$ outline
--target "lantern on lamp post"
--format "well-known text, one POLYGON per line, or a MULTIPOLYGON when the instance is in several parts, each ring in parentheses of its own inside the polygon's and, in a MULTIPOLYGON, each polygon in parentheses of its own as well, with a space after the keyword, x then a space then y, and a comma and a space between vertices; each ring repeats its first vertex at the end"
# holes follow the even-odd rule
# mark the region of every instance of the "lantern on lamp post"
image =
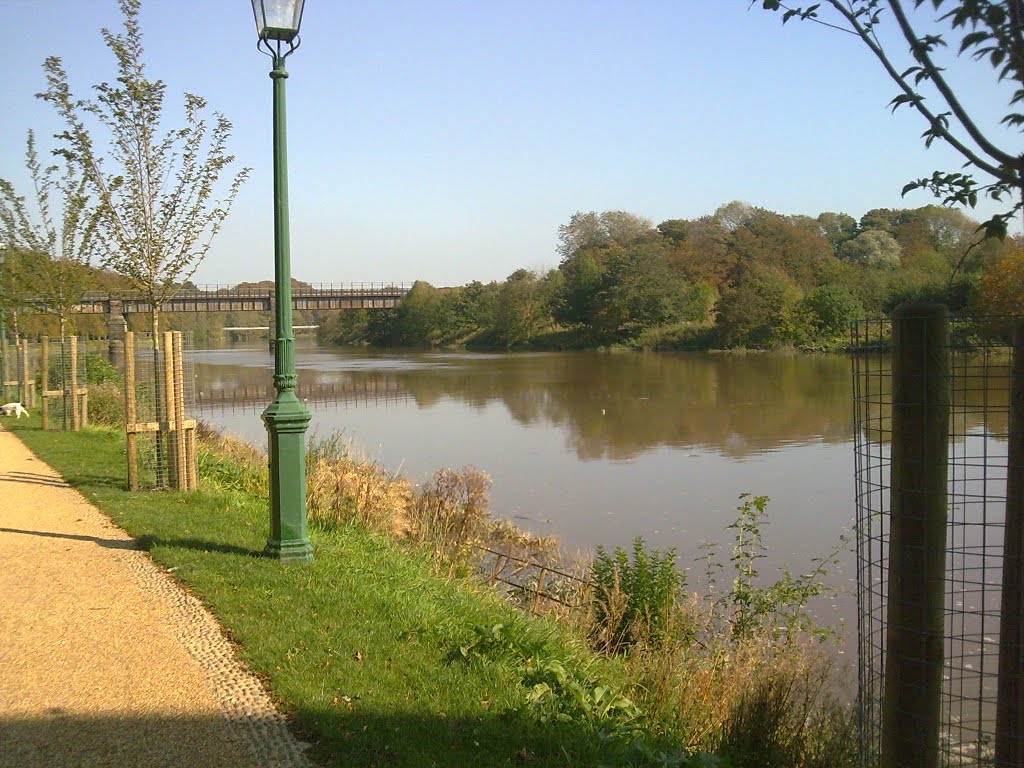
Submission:
POLYGON ((275 272, 275 363, 273 380, 277 395, 262 415, 268 434, 269 471, 270 475, 271 531, 265 550, 266 555, 287 562, 312 562, 313 556, 306 521, 305 435, 311 415, 295 394, 296 380, 292 314, 288 211, 285 90, 286 73, 284 59, 298 47, 304 0, 251 0, 258 36, 258 48, 272 58, 273 106, 274 235, 275 272))

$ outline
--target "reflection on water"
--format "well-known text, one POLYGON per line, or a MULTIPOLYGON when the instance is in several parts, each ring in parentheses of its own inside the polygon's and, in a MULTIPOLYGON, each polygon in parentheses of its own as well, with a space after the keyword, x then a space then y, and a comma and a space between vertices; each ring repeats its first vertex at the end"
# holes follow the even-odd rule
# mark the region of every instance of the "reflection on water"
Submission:
MULTIPOLYGON (((412 402, 420 408, 433 408, 456 402, 469 414, 499 403, 522 428, 544 427, 562 429, 580 460, 628 460, 657 447, 709 449, 735 459, 818 441, 849 441, 853 429, 848 365, 843 358, 782 355, 525 354, 515 355, 448 354, 352 355, 316 351, 299 354, 299 395, 311 404, 362 405, 382 406, 412 402)), ((204 408, 248 407, 257 411, 273 396, 266 369, 272 361, 259 350, 199 351, 197 402, 204 408)))
MULTIPOLYGON (((313 413, 312 429, 324 433, 341 430, 368 455, 418 481, 442 467, 473 464, 493 476, 493 511, 539 533, 556 533, 568 549, 625 545, 638 534, 658 548, 677 547, 685 566, 694 561, 701 541, 727 541, 740 492, 769 495, 772 522, 765 539, 776 549, 771 562, 803 568, 811 557, 827 553, 853 518, 852 412, 849 362, 839 356, 573 353, 527 354, 419 353, 388 354, 312 347, 298 349, 299 393, 313 413)), ((197 399, 202 417, 243 438, 263 444, 266 434, 258 416, 271 397, 272 356, 260 348, 197 351, 197 399)))

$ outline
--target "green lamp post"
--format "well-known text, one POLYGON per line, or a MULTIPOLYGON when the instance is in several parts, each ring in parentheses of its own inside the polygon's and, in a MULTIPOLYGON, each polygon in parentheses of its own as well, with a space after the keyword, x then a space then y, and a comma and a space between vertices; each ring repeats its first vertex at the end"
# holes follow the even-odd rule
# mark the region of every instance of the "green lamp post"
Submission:
POLYGON ((259 39, 258 48, 272 58, 273 104, 274 213, 275 249, 275 365, 273 380, 277 395, 262 415, 268 434, 271 511, 271 532, 264 554, 285 562, 312 562, 313 555, 306 524, 305 437, 311 415, 295 394, 296 380, 292 312, 288 217, 285 83, 288 76, 284 66, 285 58, 297 48, 300 42, 298 34, 303 10, 303 0, 251 0, 259 39))

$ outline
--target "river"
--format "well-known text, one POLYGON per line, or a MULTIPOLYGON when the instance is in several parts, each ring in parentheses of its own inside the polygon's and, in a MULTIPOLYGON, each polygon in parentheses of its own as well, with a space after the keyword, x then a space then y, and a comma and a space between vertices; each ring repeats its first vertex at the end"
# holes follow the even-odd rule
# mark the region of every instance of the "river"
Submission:
MULTIPOLYGON (((727 562, 732 535, 725 527, 734 519, 740 492, 769 496, 770 523, 764 534, 770 552, 761 569, 766 573, 787 563, 796 571, 811 566, 811 558, 827 554, 854 521, 851 378, 849 359, 836 355, 764 354, 543 353, 389 352, 332 348, 301 341, 296 354, 300 394, 312 414, 311 430, 323 435, 340 430, 361 453, 418 482, 439 468, 472 465, 492 476, 492 513, 539 533, 556 535, 568 551, 628 545, 636 535, 658 549, 677 548, 681 567, 696 567, 701 542, 720 542, 727 562)), ((270 398, 273 360, 265 346, 245 345, 195 351, 197 415, 234 435, 263 445, 267 437, 258 415, 270 398)), ((852 589, 852 556, 847 556, 835 584, 852 589)))

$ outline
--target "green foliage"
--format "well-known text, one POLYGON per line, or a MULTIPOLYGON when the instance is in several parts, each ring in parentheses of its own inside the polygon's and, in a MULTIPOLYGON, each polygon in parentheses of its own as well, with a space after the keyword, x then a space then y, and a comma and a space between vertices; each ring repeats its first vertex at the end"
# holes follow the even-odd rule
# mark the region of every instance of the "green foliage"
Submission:
POLYGON ((845 338, 849 336, 851 322, 864 317, 864 311, 859 301, 844 288, 834 284, 817 287, 804 296, 800 305, 809 315, 815 336, 822 338, 845 338))
POLYGON ((724 347, 745 346, 775 346, 788 343, 801 343, 806 337, 805 329, 806 319, 799 313, 800 289, 786 273, 776 268, 755 264, 743 272, 732 289, 725 293, 719 303, 716 325, 720 342, 724 347))
POLYGON ((900 266, 901 249, 899 243, 889 234, 879 229, 870 229, 864 231, 854 238, 846 241, 839 247, 838 254, 841 258, 856 263, 872 267, 880 267, 895 268, 900 266))
POLYGON ((322 321, 321 338, 338 343, 421 346, 448 345, 503 349, 520 348, 551 349, 622 346, 636 349, 695 350, 712 348, 803 346, 834 347, 844 342, 850 320, 882 314, 909 296, 929 296, 956 309, 967 306, 980 272, 1012 251, 1013 244, 978 242, 975 223, 961 213, 932 205, 913 209, 872 209, 857 222, 847 214, 826 211, 818 216, 783 215, 738 201, 721 206, 713 215, 693 220, 671 219, 652 229, 647 221, 621 212, 578 214, 562 229, 564 255, 558 268, 544 274, 519 268, 504 281, 440 289, 418 282, 396 310, 348 311, 322 321))
MULTIPOLYGON (((799 687, 791 676, 768 675, 755 683, 752 688, 744 693, 727 722, 717 752, 734 768, 789 768, 794 765, 803 768, 835 768, 858 765, 858 748, 855 710, 851 707, 826 706, 813 707, 813 697, 799 687)), ((818 680, 819 688, 825 681, 818 680)))
POLYGON ((88 416, 90 424, 112 427, 124 427, 125 419, 125 407, 122 386, 111 379, 104 379, 96 383, 91 383, 89 387, 88 416))
POLYGON ((88 354, 85 358, 85 364, 86 382, 89 384, 99 384, 105 382, 112 382, 116 384, 122 383, 123 379, 117 368, 104 357, 97 354, 88 354))
POLYGON ((391 339, 394 344, 404 346, 429 346, 437 342, 440 336, 440 310, 441 306, 440 295, 435 287, 424 281, 417 281, 403 298, 396 310, 394 324, 391 331, 391 339))
POLYGON ((0 178, 0 239, 5 255, 4 272, 10 276, 0 287, 0 310, 5 305, 12 309, 24 308, 34 312, 42 311, 57 317, 59 335, 63 336, 73 307, 79 303, 86 291, 93 287, 93 271, 88 268, 96 247, 97 210, 89 198, 86 176, 78 166, 62 157, 58 165, 40 165, 33 131, 28 132, 26 154, 26 164, 34 191, 34 206, 28 206, 9 181, 0 178))
POLYGON ((1018 133, 1024 129, 1024 114, 1018 111, 1024 98, 1024 40, 1020 3, 1014 0, 1005 3, 970 0, 914 0, 910 13, 895 0, 884 7, 879 0, 826 0, 806 6, 797 6, 773 0, 760 0, 762 9, 781 13, 783 24, 794 18, 818 23, 856 36, 879 61, 898 89, 890 104, 894 112, 904 105, 922 117, 926 126, 922 137, 927 148, 936 140, 947 144, 964 159, 968 172, 937 172, 905 184, 903 194, 918 189, 929 190, 945 204, 974 208, 981 196, 1011 206, 982 224, 980 228, 987 237, 1006 238, 1008 224, 1024 206, 1024 174, 1018 150, 1012 141, 1004 149, 996 143, 1006 138, 1004 129, 1018 133), (996 123, 982 110, 967 111, 963 90, 971 78, 961 60, 955 64, 948 53, 947 36, 960 39, 955 55, 979 62, 992 82, 1013 84, 1006 94, 1008 112, 996 123), (906 48, 901 61, 891 48, 893 39, 901 39, 906 48), (887 20, 894 24, 896 38, 878 30, 887 20))
MULTIPOLYGON (((835 589, 826 584, 830 569, 835 567, 847 544, 844 538, 827 556, 813 559, 814 567, 808 572, 794 577, 787 567, 780 577, 768 584, 762 584, 757 562, 766 557, 767 548, 763 542, 763 529, 768 522, 767 513, 768 497, 744 493, 739 496, 738 517, 727 528, 735 532, 730 560, 733 576, 730 589, 720 594, 714 602, 714 618, 717 624, 728 627, 731 635, 737 639, 748 638, 758 633, 766 633, 776 640, 795 641, 804 633, 822 641, 835 637, 835 628, 821 626, 810 613, 809 604, 815 598, 835 595, 835 589)), ((706 547, 705 567, 710 591, 714 588, 719 573, 724 569, 712 547, 706 547)))
POLYGON ((536 275, 526 270, 519 269, 508 278, 499 291, 492 332, 497 343, 507 349, 524 344, 550 324, 548 305, 543 294, 543 285, 536 275))
POLYGON ((593 606, 597 631, 601 634, 597 641, 609 651, 617 652, 641 642, 656 644, 663 639, 674 602, 685 585, 685 575, 678 571, 675 562, 675 549, 670 549, 663 553, 647 549, 641 536, 633 539, 632 560, 626 551, 618 546, 612 555, 598 546, 590 577, 594 583, 593 606))

